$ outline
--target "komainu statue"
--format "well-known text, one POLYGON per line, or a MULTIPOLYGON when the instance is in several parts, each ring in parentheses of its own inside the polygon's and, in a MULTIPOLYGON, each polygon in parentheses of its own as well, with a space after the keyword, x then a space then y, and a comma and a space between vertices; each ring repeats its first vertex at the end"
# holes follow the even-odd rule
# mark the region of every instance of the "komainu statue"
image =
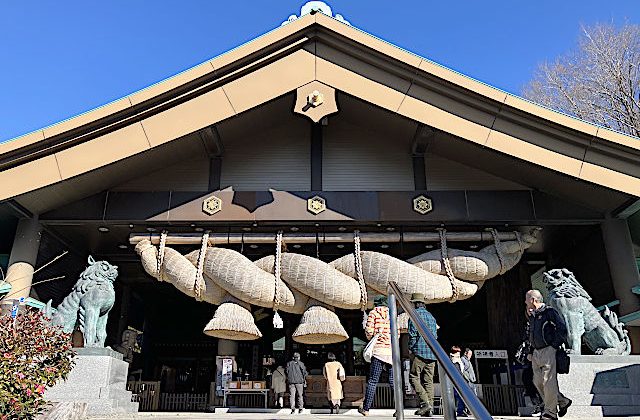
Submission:
POLYGON ((52 313, 52 324, 62 326, 65 332, 69 333, 78 327, 83 334, 85 347, 104 347, 106 336, 106 326, 109 312, 113 306, 115 299, 115 293, 113 284, 118 274, 117 267, 105 261, 96 261, 89 255, 88 262, 89 266, 82 272, 72 291, 57 308, 55 312, 51 311, 51 300, 47 305, 46 313, 52 313))
POLYGON ((597 354, 606 355, 630 355, 631 346, 627 331, 624 328, 624 324, 618 321, 617 315, 606 306, 602 314, 591 304, 591 297, 578 282, 572 272, 566 269, 553 269, 544 273, 544 281, 549 292, 549 304, 557 310, 564 318, 568 331, 568 346, 572 354, 581 354, 581 344, 583 340, 588 347, 597 354))

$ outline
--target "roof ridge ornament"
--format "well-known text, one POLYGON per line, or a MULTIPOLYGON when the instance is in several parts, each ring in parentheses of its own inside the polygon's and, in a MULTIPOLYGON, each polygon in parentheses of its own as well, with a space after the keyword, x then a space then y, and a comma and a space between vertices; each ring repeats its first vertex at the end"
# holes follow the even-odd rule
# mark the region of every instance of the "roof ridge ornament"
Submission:
POLYGON ((290 15, 288 19, 280 25, 283 26, 298 19, 298 18, 310 13, 320 12, 341 22, 351 26, 350 22, 346 21, 341 14, 333 14, 331 7, 326 3, 322 1, 309 1, 301 7, 300 16, 294 15, 290 15))

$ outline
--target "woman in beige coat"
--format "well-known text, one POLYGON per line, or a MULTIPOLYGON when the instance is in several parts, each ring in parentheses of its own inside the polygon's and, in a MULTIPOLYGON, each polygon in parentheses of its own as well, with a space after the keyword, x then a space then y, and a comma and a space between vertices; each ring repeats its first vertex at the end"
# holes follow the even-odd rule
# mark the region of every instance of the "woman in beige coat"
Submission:
POLYGON ((345 371, 342 365, 339 361, 336 361, 336 357, 332 352, 327 354, 328 362, 324 364, 323 374, 327 382, 327 397, 331 406, 331 414, 339 414, 340 403, 343 397, 342 381, 346 379, 345 371))

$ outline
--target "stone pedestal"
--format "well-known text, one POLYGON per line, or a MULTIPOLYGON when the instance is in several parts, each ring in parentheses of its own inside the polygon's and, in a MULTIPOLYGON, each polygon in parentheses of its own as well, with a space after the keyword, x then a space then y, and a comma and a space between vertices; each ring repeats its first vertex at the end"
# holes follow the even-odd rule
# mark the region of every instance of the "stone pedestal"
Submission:
POLYGON ((574 401, 568 412, 569 417, 574 418, 620 416, 640 416, 640 356, 613 356, 573 355, 571 359, 570 373, 565 375, 558 375, 560 391, 574 401))
POLYGON ((77 353, 76 365, 69 375, 66 381, 59 383, 45 392, 45 399, 54 402, 76 402, 87 403, 87 415, 107 415, 123 413, 134 413, 138 411, 138 403, 131 401, 132 393, 126 390, 126 382, 128 370, 128 363, 123 361, 121 354, 110 349, 104 348, 80 348, 74 349, 77 353))

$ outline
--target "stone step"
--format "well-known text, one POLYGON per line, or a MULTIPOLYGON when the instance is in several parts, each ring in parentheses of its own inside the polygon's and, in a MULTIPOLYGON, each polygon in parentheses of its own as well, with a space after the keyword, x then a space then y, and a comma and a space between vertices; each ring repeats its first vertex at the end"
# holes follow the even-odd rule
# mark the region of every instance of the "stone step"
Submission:
POLYGON ((633 405, 640 405, 640 395, 630 394, 583 394, 579 395, 573 395, 572 401, 574 405, 589 406, 610 406, 633 405))
POLYGON ((117 412, 126 413, 137 413, 139 408, 139 403, 137 402, 127 401, 121 400, 117 400, 114 402, 114 406, 117 412))
POLYGON ((112 387, 100 387, 99 398, 102 399, 110 399, 127 400, 131 401, 132 396, 132 392, 125 389, 121 389, 112 387))
POLYGON ((112 414, 127 413, 137 413, 139 406, 138 402, 115 400, 109 400, 102 399, 98 400, 84 400, 80 402, 87 403, 87 415, 91 416, 96 415, 103 415, 106 413, 112 414))
POLYGON ((618 406, 610 406, 606 405, 602 406, 593 406, 577 405, 573 404, 569 409, 567 415, 568 418, 602 417, 623 416, 640 416, 640 405, 618 406))
POLYGON ((60 382, 53 387, 46 390, 45 393, 45 399, 53 401, 73 401, 74 396, 81 395, 85 398, 92 399, 96 399, 100 398, 100 387, 83 386, 82 384, 73 384, 70 380, 65 382, 60 382))
POLYGON ((112 401, 110 400, 82 400, 81 402, 87 402, 87 414, 88 416, 104 414, 105 413, 115 413, 117 412, 112 401))

